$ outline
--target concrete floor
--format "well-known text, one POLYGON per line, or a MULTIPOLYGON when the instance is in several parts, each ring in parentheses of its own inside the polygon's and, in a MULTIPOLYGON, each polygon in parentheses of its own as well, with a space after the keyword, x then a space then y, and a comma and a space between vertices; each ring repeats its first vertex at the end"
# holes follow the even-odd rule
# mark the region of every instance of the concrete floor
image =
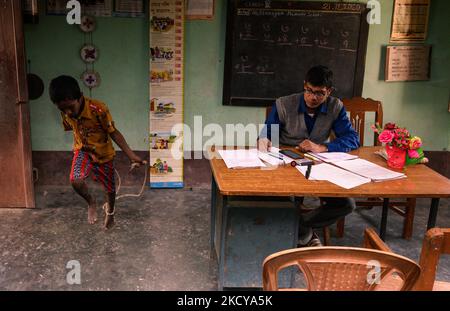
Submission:
MULTIPOLYGON (((208 189, 181 190, 148 190, 141 199, 127 199, 119 202, 117 209, 117 226, 109 232, 102 231, 100 223, 93 226, 87 224, 85 204, 69 187, 40 187, 36 189, 37 210, 22 210, 0 209, 0 290, 200 290, 217 290, 217 263, 209 257, 210 193, 208 189), (67 285, 66 276, 69 271, 66 266, 70 260, 78 260, 81 265, 81 285, 67 285)), ((402 217, 390 212, 386 243, 396 252, 415 260, 419 257, 422 238, 425 231, 430 199, 420 199, 417 206, 413 239, 409 241, 401 239, 402 217)), ((381 209, 375 208, 371 210, 358 210, 346 219, 346 230, 344 239, 332 239, 333 245, 361 246, 364 227, 379 225, 381 209)), ((450 227, 450 200, 441 200, 437 226, 450 227)), ((450 281, 450 256, 443 257, 440 262, 437 279, 450 281)), ((126 189, 125 193, 134 190, 126 189)))

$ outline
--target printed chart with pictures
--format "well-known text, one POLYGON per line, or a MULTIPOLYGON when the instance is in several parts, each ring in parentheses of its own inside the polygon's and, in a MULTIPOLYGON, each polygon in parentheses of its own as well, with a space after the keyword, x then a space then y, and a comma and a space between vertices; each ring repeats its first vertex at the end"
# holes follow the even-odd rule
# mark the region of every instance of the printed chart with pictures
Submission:
POLYGON ((151 187, 156 188, 173 188, 177 187, 177 184, 181 184, 178 187, 182 187, 183 173, 183 162, 178 160, 174 159, 170 150, 163 151, 159 152, 158 151, 158 155, 154 155, 151 159, 150 167, 151 179, 151 187), (181 182, 177 182, 176 180, 181 180, 181 182))
POLYGON ((176 188, 183 187, 183 152, 182 148, 183 98, 183 59, 184 23, 184 6, 182 0, 150 0, 150 70, 149 74, 150 90, 150 155, 151 162, 150 173, 150 187, 155 188, 176 188), (173 129, 179 124, 177 132, 173 129))
POLYGON ((183 122, 182 107, 182 97, 181 96, 177 97, 168 97, 152 98, 150 102, 150 124, 156 125, 151 127, 159 131, 161 130, 170 131, 172 127, 183 122))

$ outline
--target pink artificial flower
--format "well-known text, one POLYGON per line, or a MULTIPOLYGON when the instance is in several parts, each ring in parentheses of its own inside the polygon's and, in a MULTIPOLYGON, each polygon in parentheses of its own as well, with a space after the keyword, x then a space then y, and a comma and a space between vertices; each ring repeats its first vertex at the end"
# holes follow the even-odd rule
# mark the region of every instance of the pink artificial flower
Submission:
POLYGON ((419 152, 418 154, 417 150, 414 150, 410 149, 409 148, 408 153, 409 158, 413 158, 415 159, 419 158, 419 152))
POLYGON ((381 143, 390 143, 393 139, 394 138, 394 134, 389 130, 384 130, 379 136, 378 138, 381 143))
POLYGON ((409 144, 409 148, 413 149, 417 149, 421 147, 422 146, 422 142, 420 138, 416 136, 412 137, 409 144))

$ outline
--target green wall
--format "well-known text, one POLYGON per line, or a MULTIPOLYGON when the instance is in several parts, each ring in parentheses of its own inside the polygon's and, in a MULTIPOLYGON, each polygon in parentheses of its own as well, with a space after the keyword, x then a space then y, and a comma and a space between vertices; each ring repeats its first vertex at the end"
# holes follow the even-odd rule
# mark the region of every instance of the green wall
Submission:
POLYGON ((426 82, 395 82, 387 83, 383 81, 384 75, 385 54, 382 48, 389 43, 390 30, 393 7, 393 1, 382 0, 382 25, 371 25, 369 35, 369 43, 367 53, 363 94, 364 97, 370 97, 383 101, 384 122, 393 121, 406 127, 414 134, 423 137, 426 150, 437 150, 450 149, 450 112, 448 112, 448 103, 450 99, 450 65, 449 61, 450 55, 450 19, 450 2, 445 0, 433 0, 431 7, 428 37, 426 43, 432 45, 431 74, 431 80, 426 82))
MULTIPOLYGON (((384 120, 397 122, 423 138, 426 150, 437 150, 450 149, 450 115, 448 111, 450 71, 450 49, 449 30, 450 2, 446 0, 432 0, 428 43, 433 45, 431 80, 426 82, 387 83, 383 81, 384 55, 383 49, 389 40, 393 0, 382 0, 382 24, 370 26, 363 96, 383 101, 384 120)), ((100 58, 94 67, 102 75, 102 85, 93 91, 92 96, 106 102, 109 106, 117 125, 133 149, 147 151, 148 113, 148 32, 148 23, 146 19, 110 18, 98 18, 98 28, 94 34, 94 43, 100 48, 100 58)), ((186 21, 185 54, 185 122, 193 129, 194 116, 202 115, 204 125, 212 122, 224 125, 228 123, 257 124, 264 122, 265 111, 261 108, 230 107, 221 105, 225 43, 225 0, 217 0, 216 13, 213 21, 186 21)), ((85 67, 79 56, 79 51, 84 41, 84 35, 74 26, 66 25, 65 17, 47 16, 41 12, 39 25, 26 25, 25 30, 27 54, 31 62, 31 72, 41 75, 47 87, 52 78, 63 73, 78 76, 83 72, 85 67)), ((50 102, 47 88, 44 96, 30 103, 31 113, 33 150, 70 150, 72 141, 71 134, 62 132, 58 111, 50 102)), ((225 144, 235 139, 229 135, 225 144)), ((370 134, 369 123, 366 132, 370 134)))
MULTIPOLYGON (((97 29, 93 35, 93 41, 100 51, 99 61, 95 63, 95 68, 101 75, 102 83, 100 87, 92 91, 92 96, 107 103, 113 115, 117 126, 125 136, 131 147, 138 150, 146 150, 146 134, 149 128, 148 119, 148 74, 149 70, 148 61, 148 27, 145 19, 112 18, 99 18, 97 29)), ((64 16, 45 16, 41 9, 40 21, 38 25, 26 25, 25 30, 27 57, 31 62, 31 72, 38 74, 44 81, 46 87, 44 95, 40 99, 30 102, 31 116, 32 146, 33 150, 70 150, 72 142, 72 135, 62 131, 58 110, 51 102, 48 95, 48 86, 52 78, 62 74, 68 74, 78 78, 86 68, 80 57, 80 50, 84 43, 84 34, 75 26, 71 26, 67 24, 64 16)), ((83 92, 88 96, 90 91, 84 87, 83 92)))

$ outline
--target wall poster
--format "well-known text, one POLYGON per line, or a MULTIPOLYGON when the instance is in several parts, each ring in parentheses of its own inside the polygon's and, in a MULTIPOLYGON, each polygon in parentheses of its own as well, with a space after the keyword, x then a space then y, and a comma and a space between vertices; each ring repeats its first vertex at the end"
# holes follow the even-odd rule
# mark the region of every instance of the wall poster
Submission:
POLYGON ((395 0, 393 17, 392 19, 391 42, 422 42, 426 39, 428 27, 428 23, 430 7, 430 0, 395 0))
POLYGON ((183 125, 184 83, 183 73, 184 49, 184 4, 182 0, 150 0, 150 111, 150 131, 149 135, 150 149, 150 188, 180 188, 184 187, 183 178, 183 134, 182 127, 174 128, 176 124, 183 125))
POLYGON ((385 81, 389 82, 396 81, 425 81, 430 79, 430 69, 431 49, 431 45, 416 45, 414 46, 388 46, 386 56, 385 81))

